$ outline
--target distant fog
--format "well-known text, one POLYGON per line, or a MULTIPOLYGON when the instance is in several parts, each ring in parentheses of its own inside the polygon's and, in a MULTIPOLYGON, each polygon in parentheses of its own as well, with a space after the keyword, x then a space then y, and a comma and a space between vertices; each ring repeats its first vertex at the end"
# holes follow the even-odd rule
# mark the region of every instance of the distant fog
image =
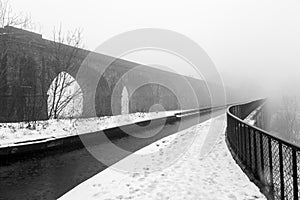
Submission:
MULTIPOLYGON (((240 99, 247 99, 265 96, 266 97, 279 98, 285 94, 292 94, 299 95, 300 49, 300 2, 296 0, 279 1, 263 0, 240 1, 232 0, 225 1, 221 0, 201 1, 153 1, 146 3, 136 0, 129 2, 102 1, 92 0, 75 5, 72 0, 61 1, 57 0, 45 1, 27 1, 11 0, 14 10, 26 13, 31 13, 33 21, 37 23, 37 29, 47 38, 51 38, 53 27, 62 24, 67 31, 80 26, 84 32, 84 47, 92 50, 111 37, 126 31, 148 27, 160 28, 172 30, 185 35, 199 44, 211 58, 220 72, 226 85, 236 91, 240 99), (55 15, 52 14, 55 9, 55 15)), ((150 64, 162 64, 163 62, 150 64)), ((189 74, 193 72, 183 72, 189 74)))

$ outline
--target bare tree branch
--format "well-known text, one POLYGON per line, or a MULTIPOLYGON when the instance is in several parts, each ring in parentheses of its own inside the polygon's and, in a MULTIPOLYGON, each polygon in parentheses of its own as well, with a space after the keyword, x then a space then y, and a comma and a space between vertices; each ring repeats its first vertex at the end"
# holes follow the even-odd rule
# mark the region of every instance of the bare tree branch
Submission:
POLYGON ((75 80, 70 76, 67 73, 72 71, 77 61, 77 56, 81 46, 81 29, 76 29, 73 31, 63 35, 62 26, 60 25, 58 29, 54 27, 53 31, 52 54, 51 56, 54 63, 55 63, 54 70, 54 76, 56 77, 51 86, 49 90, 48 111, 49 118, 53 118, 55 119, 59 118, 64 117, 65 110, 72 100, 79 98, 80 94, 82 96, 80 88, 79 88, 74 91, 75 80), (72 93, 69 92, 72 91, 72 93))
POLYGON ((33 24, 30 15, 28 15, 21 13, 17 13, 13 12, 13 10, 9 2, 9 0, 0 0, 0 27, 9 26, 14 26, 20 28, 26 29, 27 28, 32 28, 33 26, 33 24))

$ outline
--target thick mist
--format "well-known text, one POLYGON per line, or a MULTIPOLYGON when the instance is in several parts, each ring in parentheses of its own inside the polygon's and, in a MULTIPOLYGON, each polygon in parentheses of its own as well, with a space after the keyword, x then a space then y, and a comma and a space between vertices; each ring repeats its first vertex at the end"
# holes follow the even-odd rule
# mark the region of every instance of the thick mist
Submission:
MULTIPOLYGON (((82 4, 75 4, 67 0, 62 2, 57 0, 39 2, 31 0, 27 1, 11 0, 12 5, 15 10, 25 13, 30 13, 36 24, 36 31, 41 32, 45 38, 51 38, 53 27, 61 24, 65 30, 70 30, 80 26, 84 32, 84 47, 91 50, 96 49, 98 45, 115 35, 131 30, 150 27, 167 29, 175 31, 188 37, 200 45, 206 52, 215 64, 223 78, 226 88, 231 88, 229 94, 235 93, 236 102, 262 97, 271 97, 277 99, 286 94, 293 94, 298 95, 299 85, 299 70, 300 58, 298 54, 300 49, 300 12, 300 2, 295 0, 281 1, 260 0, 248 1, 242 1, 230 0, 225 2, 221 0, 180 2, 168 1, 153 1, 149 3, 134 1, 130 3, 119 1, 108 1, 102 2, 94 0, 90 0, 82 4), (83 15, 79 14, 84 10, 90 10, 83 15), (65 8, 69 8, 67 14, 65 8), (55 9, 55 15, 52 14, 55 9)), ((182 70, 184 74, 193 76, 193 72, 182 70)), ((166 62, 162 60, 152 64, 162 65, 166 62)), ((143 62, 136 58, 137 62, 143 62)))

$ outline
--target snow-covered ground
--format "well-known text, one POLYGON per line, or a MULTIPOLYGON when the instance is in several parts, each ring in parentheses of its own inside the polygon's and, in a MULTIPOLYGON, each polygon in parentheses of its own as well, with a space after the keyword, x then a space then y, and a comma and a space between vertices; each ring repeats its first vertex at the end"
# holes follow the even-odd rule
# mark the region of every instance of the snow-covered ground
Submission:
POLYGON ((19 123, 0 123, 0 147, 8 146, 17 145, 16 143, 22 143, 49 138, 55 138, 64 137, 72 135, 81 134, 102 130, 109 128, 123 125, 137 122, 161 117, 174 115, 176 113, 181 112, 177 110, 177 111, 152 112, 150 113, 135 113, 131 114, 114 116, 94 118, 76 119, 65 119, 41 121, 37 121, 35 129, 27 128, 28 123, 23 122, 19 123))
POLYGON ((233 200, 252 199, 265 199, 258 189, 248 178, 234 161, 225 143, 225 114, 214 118, 185 130, 169 136, 141 149, 77 186, 60 198, 60 200, 89 199, 176 199, 202 199, 206 200, 227 199, 233 200), (221 131, 220 135, 214 144, 213 149, 205 154, 200 154, 204 145, 204 140, 208 134, 220 134, 213 131, 221 131), (189 148, 184 151, 182 156, 166 168, 166 162, 169 162, 176 157, 178 153, 182 153, 182 147, 191 137, 195 137, 189 148), (152 156, 151 162, 146 162, 142 159, 134 159, 138 155, 148 155, 152 152, 160 152, 152 156), (128 166, 131 170, 125 171, 123 166, 128 166), (220 126, 220 129, 214 129, 213 126, 220 126))
POLYGON ((254 115, 256 115, 256 113, 260 111, 262 109, 263 105, 260 105, 260 106, 250 113, 244 120, 245 122, 251 125, 254 125, 256 121, 257 120, 253 119, 254 115))

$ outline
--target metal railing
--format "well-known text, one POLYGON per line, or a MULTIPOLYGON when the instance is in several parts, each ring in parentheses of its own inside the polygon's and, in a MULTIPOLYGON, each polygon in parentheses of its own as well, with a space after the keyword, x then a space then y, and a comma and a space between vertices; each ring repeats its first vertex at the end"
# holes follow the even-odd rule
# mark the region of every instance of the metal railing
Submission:
POLYGON ((244 122, 243 119, 264 102, 264 100, 258 100, 245 104, 230 106, 227 111, 227 129, 226 138, 228 146, 237 162, 250 178, 257 184, 268 199, 279 199, 298 200, 300 196, 299 185, 300 187, 300 147, 285 140, 271 135, 270 133, 254 126, 252 126, 244 122))

